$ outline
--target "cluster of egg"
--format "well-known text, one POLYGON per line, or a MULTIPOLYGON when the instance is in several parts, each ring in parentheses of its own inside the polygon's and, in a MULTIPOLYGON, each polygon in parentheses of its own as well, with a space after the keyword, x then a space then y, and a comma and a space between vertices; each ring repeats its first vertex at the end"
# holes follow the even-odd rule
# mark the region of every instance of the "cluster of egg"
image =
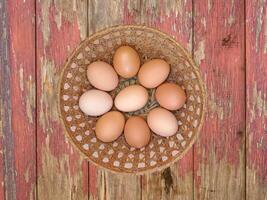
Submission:
POLYGON ((145 146, 150 142, 151 133, 150 129, 156 134, 165 137, 174 135, 178 131, 178 126, 176 118, 172 112, 182 107, 186 100, 186 95, 183 89, 175 83, 164 83, 170 72, 170 67, 168 63, 161 59, 153 59, 145 63, 141 66, 139 55, 134 49, 128 46, 121 46, 116 51, 113 60, 113 67, 107 63, 100 61, 93 62, 88 66, 87 75, 89 82, 97 89, 92 89, 82 94, 79 100, 80 109, 87 115, 92 116, 101 116, 98 120, 96 124, 95 132, 98 139, 104 142, 111 142, 117 139, 123 132, 126 142, 133 147, 140 148, 145 146), (160 106, 149 111, 146 119, 140 116, 131 116, 126 121, 123 113, 136 111, 144 107, 148 101, 149 97, 147 89, 151 89, 156 87, 155 97, 160 106), (110 111, 113 106, 113 100, 109 93, 117 87, 119 83, 119 79, 118 75, 126 79, 137 76, 139 84, 131 85, 121 90, 114 99, 115 111, 110 111))

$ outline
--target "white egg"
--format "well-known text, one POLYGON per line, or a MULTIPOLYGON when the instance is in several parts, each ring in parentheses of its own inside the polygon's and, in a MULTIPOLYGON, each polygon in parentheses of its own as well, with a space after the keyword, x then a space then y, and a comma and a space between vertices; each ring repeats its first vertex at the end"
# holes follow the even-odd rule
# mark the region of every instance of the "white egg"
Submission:
POLYGON ((79 100, 79 106, 82 111, 86 114, 92 116, 98 116, 103 114, 107 112, 112 108, 113 102, 112 97, 106 92, 94 89, 92 89, 82 94, 79 100))
POLYGON ((117 109, 124 112, 132 112, 140 109, 145 106, 148 100, 148 94, 147 90, 143 87, 139 85, 133 85, 129 86, 120 91, 118 95, 116 97, 114 102, 117 109))
POLYGON ((163 108, 158 107, 153 109, 148 113, 147 120, 148 125, 152 131, 158 135, 165 137, 168 137, 173 135, 176 134, 176 133, 178 129, 178 125, 177 120, 174 114, 173 114, 169 111, 163 108))

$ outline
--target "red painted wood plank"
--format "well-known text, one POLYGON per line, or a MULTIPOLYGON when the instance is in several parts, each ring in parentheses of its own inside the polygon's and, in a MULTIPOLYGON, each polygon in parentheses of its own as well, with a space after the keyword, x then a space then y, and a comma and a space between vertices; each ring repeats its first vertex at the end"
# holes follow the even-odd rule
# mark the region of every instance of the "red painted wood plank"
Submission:
POLYGON ((1 168, 0 175, 0 199, 4 199, 4 194, 5 196, 4 191, 4 169, 3 171, 4 165, 3 150, 4 149, 3 146, 3 138, 2 129, 0 133, 1 134, 0 137, 0 164, 1 168))
POLYGON ((58 82, 61 70, 66 59, 70 53, 77 46, 80 41, 86 37, 87 25, 87 2, 82 0, 70 1, 58 1, 45 0, 41 1, 36 1, 37 17, 37 114, 37 136, 37 151, 38 157, 37 161, 38 179, 38 199, 88 199, 88 167, 87 163, 79 153, 72 145, 66 137, 59 119, 57 108, 58 82))
MULTIPOLYGON (((160 0, 151 0, 147 1, 143 1, 141 5, 141 22, 147 26, 154 27, 171 35, 179 42, 191 53, 192 47, 192 1, 188 1, 184 0, 180 1, 168 1, 168 2, 160 0)), ((171 167, 158 173, 142 176, 142 199, 193 199, 193 152, 192 148, 183 158, 171 167)))
POLYGON ((267 0, 262 0, 258 1, 254 0, 250 1, 246 0, 246 70, 247 114, 246 112, 247 120, 247 164, 246 168, 247 182, 247 194, 246 196, 248 200, 253 199, 258 200, 267 199, 267 121, 267 83, 266 79, 267 75, 267 0))
POLYGON ((206 118, 203 129, 194 151, 194 195, 196 199, 245 199, 245 103, 245 62, 244 51, 245 47, 244 40, 244 2, 239 0, 226 1, 216 0, 212 1, 206 0, 204 1, 194 1, 194 53, 195 59, 200 65, 207 89, 207 109, 206 118))
POLYGON ((4 162, 4 177, 5 199, 35 199, 36 175, 36 165, 35 124, 35 31, 34 8, 34 1, 29 1, 25 2, 14 0, 15 1, 2 2, 1 9, 5 9, 0 13, 5 15, 6 24, 1 28, 5 33, 2 38, 6 44, 6 52, 1 52, 5 55, 4 59, 7 59, 1 68, 3 77, 2 76, 1 86, 4 87, 1 93, 2 105, 1 103, 2 111, 3 148, 4 162))
POLYGON ((10 92, 11 82, 9 52, 9 36, 8 29, 7 6, 6 1, 0 1, 0 20, 1 24, 0 33, 1 40, 0 41, 0 82, 1 86, 0 90, 1 102, 0 106, 1 112, 1 144, 0 148, 1 152, 0 157, 1 166, 0 177, 1 184, 0 193, 2 200, 6 197, 14 199, 16 198, 16 191, 15 193, 16 185, 15 179, 14 148, 14 144, 12 128, 11 119, 11 96, 10 92))
POLYGON ((36 179, 36 143, 35 102, 35 22, 34 18, 35 14, 35 4, 34 0, 22 2, 24 1, 15 0, 15 1, 8 1, 8 17, 9 21, 10 43, 11 78, 12 116, 12 125, 14 136, 14 149, 16 176, 16 191, 17 199, 35 199, 36 179))
MULTIPOLYGON (((89 166, 90 199, 125 199, 132 200, 138 199, 141 195, 141 190, 140 177, 136 176, 123 175, 115 174, 100 169, 96 167, 91 163, 89 166)), ((89 35, 90 35, 104 28, 115 25, 122 24, 135 24, 140 22, 140 0, 131 1, 127 0, 107 1, 89 0, 88 9, 88 17, 89 35)))
MULTIPOLYGON (((0 136, 0 167, 1 165, 0 170, 1 168, 0 173, 0 199, 4 199, 4 194, 5 196, 4 192, 5 188, 4 187, 4 155, 3 138, 2 124, 3 125, 2 117, 1 115, 1 119, 0 136)), ((0 64, 1 69, 2 68, 2 64, 0 64)), ((1 33, 0 35, 2 35, 1 33)), ((1 46, 0 48, 1 50, 1 46)), ((1 77, 0 79, 1 81, 1 77)), ((2 108, 2 105, 1 106, 2 108)))

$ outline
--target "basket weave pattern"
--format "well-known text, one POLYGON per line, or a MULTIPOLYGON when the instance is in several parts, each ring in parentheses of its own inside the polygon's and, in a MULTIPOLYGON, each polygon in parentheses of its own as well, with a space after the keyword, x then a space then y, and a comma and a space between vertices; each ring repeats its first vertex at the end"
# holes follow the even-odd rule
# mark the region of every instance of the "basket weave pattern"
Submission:
MULTIPOLYGON (((116 26, 97 33, 82 42, 68 60, 61 75, 59 97, 59 110, 62 121, 68 135, 76 147, 91 161, 97 165, 116 172, 127 173, 142 173, 149 172, 164 168, 180 158, 191 146, 195 140, 201 127, 203 120, 205 104, 205 90, 197 68, 187 52, 169 36, 156 30, 141 26, 116 26), (92 88, 86 77, 86 70, 89 63, 99 60, 112 64, 112 59, 116 49, 122 45, 129 45, 136 49, 139 54, 141 59, 141 63, 154 58, 161 58, 167 61, 171 67, 171 71, 167 81, 176 83, 185 89, 187 96, 187 101, 183 108, 175 112, 179 129, 176 135, 168 138, 164 138, 153 134, 149 145, 141 149, 136 149, 128 145, 125 140, 123 135, 115 141, 111 143, 103 143, 96 138, 94 131, 97 118, 88 116, 82 113, 78 105, 79 98, 82 93, 92 88)), ((139 115, 146 116, 149 110, 158 105, 154 98, 154 90, 149 90, 150 100, 144 108, 133 113, 125 113, 126 118, 131 115, 139 115)), ((122 88, 137 83, 136 77, 128 80, 121 79, 119 85, 111 94, 113 98, 122 88)), ((113 106, 112 110, 116 110, 113 106)))

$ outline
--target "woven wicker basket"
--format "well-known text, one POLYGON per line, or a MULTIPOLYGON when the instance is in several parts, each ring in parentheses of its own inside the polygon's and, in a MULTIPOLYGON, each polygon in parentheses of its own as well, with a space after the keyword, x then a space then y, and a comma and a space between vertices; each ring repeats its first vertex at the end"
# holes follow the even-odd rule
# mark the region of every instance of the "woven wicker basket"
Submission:
MULTIPOLYGON (((61 76, 59 86, 59 109, 60 117, 68 135, 75 146, 92 162, 96 165, 115 172, 140 174, 159 170, 167 167, 182 157, 191 147, 198 135, 203 121, 205 106, 205 89, 199 71, 188 53, 173 39, 169 36, 157 30, 148 27, 128 25, 129 26, 119 26, 108 28, 93 35, 82 42, 69 58, 66 63, 61 76), (187 94, 187 101, 183 108, 175 112, 179 129, 176 135, 168 138, 164 138, 153 134, 149 145, 141 149, 136 149, 130 146, 126 143, 123 135, 115 141, 111 143, 103 143, 96 138, 94 131, 97 118, 84 115, 78 107, 78 101, 81 94, 93 87, 89 83, 86 77, 86 70, 89 63, 98 60, 104 61, 112 64, 112 60, 115 50, 122 45, 128 45, 133 47, 138 51, 142 63, 153 58, 161 58, 167 61, 171 66, 171 72, 168 77, 167 81, 176 83, 183 87, 187 94)), ((126 118, 132 115, 141 115, 145 116, 151 108, 158 106, 154 98, 154 90, 149 90, 150 100, 144 108, 133 113, 125 113, 126 118)), ((136 78, 126 80, 121 79, 118 87, 110 94, 114 97, 122 88, 137 82, 136 78)))

